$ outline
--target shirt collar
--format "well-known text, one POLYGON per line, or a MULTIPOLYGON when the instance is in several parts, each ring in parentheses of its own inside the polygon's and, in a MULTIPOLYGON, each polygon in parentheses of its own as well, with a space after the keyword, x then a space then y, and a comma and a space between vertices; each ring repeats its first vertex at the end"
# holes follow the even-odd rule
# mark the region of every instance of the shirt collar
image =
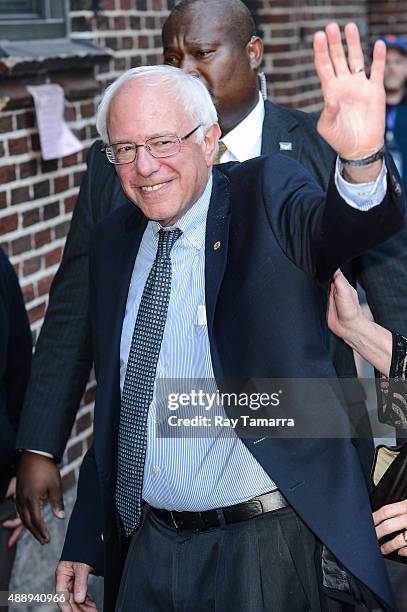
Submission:
POLYGON ((246 161, 248 153, 255 145, 259 138, 261 139, 264 117, 265 113, 264 106, 264 101, 260 92, 258 102, 252 111, 240 123, 221 139, 228 149, 239 162, 246 161))
MULTIPOLYGON (((206 220, 211 196, 213 181, 211 173, 203 193, 193 205, 178 221, 175 225, 165 229, 173 229, 177 226, 182 232, 181 238, 186 238, 192 246, 199 250, 204 247, 205 241, 206 220)), ((154 221, 150 221, 149 224, 154 237, 158 242, 158 232, 162 227, 159 222, 154 221)))

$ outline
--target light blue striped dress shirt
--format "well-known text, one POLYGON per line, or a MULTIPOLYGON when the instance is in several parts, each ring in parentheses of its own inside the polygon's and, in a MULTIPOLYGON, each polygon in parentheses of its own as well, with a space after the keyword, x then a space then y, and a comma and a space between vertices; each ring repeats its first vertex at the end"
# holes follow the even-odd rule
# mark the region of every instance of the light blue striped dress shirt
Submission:
MULTIPOLYGON (((157 436, 157 408, 155 391, 148 418, 148 437, 143 486, 143 499, 154 507, 180 511, 201 511, 238 503, 277 488, 274 483, 239 438, 231 431, 228 436, 222 435, 222 428, 218 428, 211 437, 179 437, 166 438, 157 436)), ((205 305, 205 239, 206 221, 212 187, 211 176, 204 193, 176 224, 183 232, 171 251, 172 283, 166 323, 158 362, 156 379, 213 379, 213 389, 216 390, 207 328, 202 319, 202 309, 205 305)), ((120 384, 122 390, 133 331, 144 286, 157 252, 159 223, 150 220, 144 233, 136 259, 130 284, 122 330, 120 353, 120 384)), ((351 186, 336 176, 340 192, 351 205, 362 208, 366 203, 366 194, 370 197, 369 207, 378 204, 383 198, 386 188, 385 169, 374 184, 351 186)))

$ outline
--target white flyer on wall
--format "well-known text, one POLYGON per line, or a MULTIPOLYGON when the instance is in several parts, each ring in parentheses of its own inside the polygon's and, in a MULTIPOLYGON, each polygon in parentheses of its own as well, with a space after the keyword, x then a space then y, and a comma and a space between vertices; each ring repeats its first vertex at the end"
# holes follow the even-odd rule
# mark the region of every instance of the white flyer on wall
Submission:
POLYGON ((65 121, 64 116, 64 106, 65 104, 63 88, 57 84, 47 84, 36 86, 27 86, 28 91, 33 96, 35 108, 41 148, 42 158, 46 160, 65 157, 83 149, 83 145, 73 133, 65 121))

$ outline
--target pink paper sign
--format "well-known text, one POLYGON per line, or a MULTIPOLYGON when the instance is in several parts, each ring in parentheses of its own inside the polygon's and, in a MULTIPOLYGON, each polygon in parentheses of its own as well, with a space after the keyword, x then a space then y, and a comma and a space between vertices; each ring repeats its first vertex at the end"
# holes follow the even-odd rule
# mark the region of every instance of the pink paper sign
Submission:
POLYGON ((64 92, 62 87, 57 84, 48 84, 37 86, 27 86, 28 91, 32 96, 34 100, 38 128, 41 147, 42 157, 45 160, 60 158, 73 154, 83 149, 83 145, 72 132, 64 120, 64 92))

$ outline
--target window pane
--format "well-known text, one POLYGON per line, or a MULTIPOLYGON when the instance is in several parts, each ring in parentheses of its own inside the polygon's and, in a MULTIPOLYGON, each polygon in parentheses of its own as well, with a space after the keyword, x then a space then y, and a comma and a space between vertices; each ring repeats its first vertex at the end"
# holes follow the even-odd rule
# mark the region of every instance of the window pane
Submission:
POLYGON ((4 18, 18 16, 24 17, 23 16, 30 17, 38 15, 40 12, 40 5, 41 3, 36 0, 0 0, 0 16, 4 18))

